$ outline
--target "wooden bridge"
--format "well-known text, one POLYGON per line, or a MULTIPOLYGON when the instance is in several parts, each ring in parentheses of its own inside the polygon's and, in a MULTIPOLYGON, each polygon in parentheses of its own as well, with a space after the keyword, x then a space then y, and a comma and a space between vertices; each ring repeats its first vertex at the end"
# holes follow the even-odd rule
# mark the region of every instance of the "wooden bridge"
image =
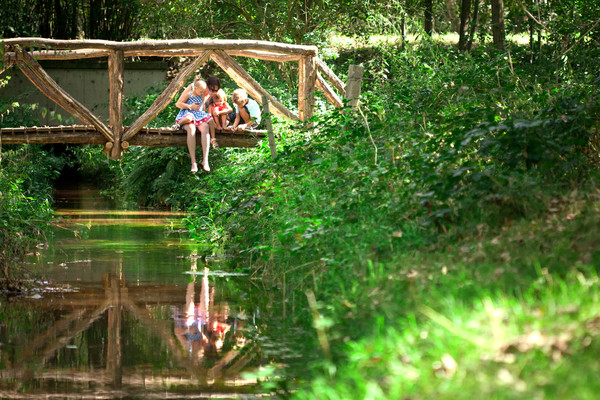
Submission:
MULTIPOLYGON (((119 42, 100 40, 59 40, 40 38, 15 38, 1 40, 4 52, 4 61, 0 73, 14 65, 18 66, 25 76, 45 95, 65 110, 79 119, 83 125, 50 127, 26 127, 4 128, 0 130, 0 144, 49 143, 88 144, 104 145, 105 151, 114 159, 120 158, 123 151, 131 145, 142 146, 185 146, 185 131, 166 128, 145 128, 148 124, 172 101, 198 69, 210 58, 230 76, 234 81, 263 106, 264 112, 294 120, 308 121, 312 117, 316 90, 322 91, 327 99, 336 107, 343 106, 341 96, 347 99, 357 99, 361 88, 351 90, 319 59, 317 46, 295 45, 263 41, 194 39, 190 40, 153 40, 129 42, 119 42), (123 126, 124 57, 194 57, 193 61, 183 68, 147 110, 130 126, 123 126), (109 93, 109 123, 105 124, 87 108, 58 85, 39 64, 37 60, 63 60, 108 57, 109 93), (232 56, 240 56, 279 62, 297 62, 299 74, 298 97, 298 113, 293 113, 271 95, 236 62, 232 56)), ((268 135, 272 150, 274 143, 267 118, 267 130, 237 132, 217 131, 216 139, 222 147, 250 147, 268 135)))

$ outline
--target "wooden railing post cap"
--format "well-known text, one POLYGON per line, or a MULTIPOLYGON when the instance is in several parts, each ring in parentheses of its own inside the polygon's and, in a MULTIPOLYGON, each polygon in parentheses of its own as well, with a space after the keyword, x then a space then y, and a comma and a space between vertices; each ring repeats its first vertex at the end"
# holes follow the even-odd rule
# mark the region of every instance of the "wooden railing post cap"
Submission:
POLYGON ((364 73, 364 66, 355 64, 353 64, 349 66, 348 79, 362 79, 362 77, 364 73))

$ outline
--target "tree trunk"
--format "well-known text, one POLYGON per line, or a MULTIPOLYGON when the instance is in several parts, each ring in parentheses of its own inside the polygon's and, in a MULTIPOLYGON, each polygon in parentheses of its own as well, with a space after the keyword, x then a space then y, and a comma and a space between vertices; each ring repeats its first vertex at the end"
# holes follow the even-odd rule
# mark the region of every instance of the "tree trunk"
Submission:
POLYGON ((458 47, 461 51, 466 49, 467 45, 468 35, 468 31, 470 23, 471 4, 471 0, 462 0, 460 20, 459 37, 458 47))
POLYGON ((68 39, 76 39, 80 31, 79 10, 77 2, 71 2, 69 8, 69 35, 68 39))
POLYGON ((54 0, 53 33, 53 38, 60 39, 69 39, 67 34, 68 26, 68 21, 63 7, 60 0, 54 0))
POLYGON ((406 15, 405 11, 402 12, 401 23, 401 34, 402 40, 403 46, 406 39, 406 15))
POLYGON ((492 21, 492 25, 493 41, 495 47, 501 50, 504 50, 505 46, 504 14, 504 9, 503 0, 491 0, 492 21))
POLYGON ((35 12, 39 16, 38 29, 39 35, 42 37, 51 37, 51 27, 50 23, 51 19, 51 13, 49 9, 49 6, 47 2, 43 0, 38 0, 36 4, 35 12))
POLYGON ((459 32, 460 25, 460 21, 457 17, 456 12, 456 4, 455 0, 445 0, 445 18, 450 22, 451 30, 454 32, 459 32))
POLYGON ((99 0, 90 0, 89 6, 88 23, 88 30, 85 37, 93 39, 98 38, 98 33, 100 30, 99 26, 102 22, 101 9, 101 5, 99 0))
POLYGON ((473 45, 474 37, 476 32, 478 19, 478 13, 480 0, 474 0, 473 5, 473 10, 471 22, 471 26, 468 40, 466 49, 471 51, 473 45))
POLYGON ((433 29, 433 0, 424 0, 424 4, 425 8, 424 13, 424 29, 426 34, 430 36, 432 35, 433 29))
POLYGON ((535 35, 534 37, 535 31, 535 23, 533 19, 531 17, 527 16, 529 25, 529 41, 530 59, 530 63, 533 63, 534 59, 535 45, 535 35))

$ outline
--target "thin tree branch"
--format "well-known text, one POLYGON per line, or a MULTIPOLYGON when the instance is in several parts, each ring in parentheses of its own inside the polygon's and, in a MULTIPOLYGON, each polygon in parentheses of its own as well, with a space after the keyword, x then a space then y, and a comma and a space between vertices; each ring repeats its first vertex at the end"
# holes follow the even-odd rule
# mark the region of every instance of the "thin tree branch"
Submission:
POLYGON ((580 42, 600 23, 600 19, 598 19, 598 20, 594 22, 592 26, 588 29, 586 33, 580 36, 575 42, 575 43, 563 52, 561 53, 559 58, 563 56, 569 52, 580 42))
POLYGON ((547 27, 539 20, 527 10, 524 3, 521 3, 522 8, 524 11, 530 18, 544 29, 547 30, 547 27))

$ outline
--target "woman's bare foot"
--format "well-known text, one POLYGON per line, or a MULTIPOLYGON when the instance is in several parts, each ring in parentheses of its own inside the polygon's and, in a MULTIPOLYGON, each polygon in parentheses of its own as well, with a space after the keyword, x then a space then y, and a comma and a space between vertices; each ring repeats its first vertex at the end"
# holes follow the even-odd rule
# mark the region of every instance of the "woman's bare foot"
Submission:
POLYGON ((208 164, 208 162, 201 164, 204 171, 209 172, 210 172, 210 168, 208 164))
POLYGON ((219 147, 217 142, 215 138, 212 138, 211 140, 211 144, 213 148, 214 149, 218 149, 218 147, 219 147))
POLYGON ((191 172, 197 172, 198 170, 197 164, 196 163, 192 163, 191 172))

